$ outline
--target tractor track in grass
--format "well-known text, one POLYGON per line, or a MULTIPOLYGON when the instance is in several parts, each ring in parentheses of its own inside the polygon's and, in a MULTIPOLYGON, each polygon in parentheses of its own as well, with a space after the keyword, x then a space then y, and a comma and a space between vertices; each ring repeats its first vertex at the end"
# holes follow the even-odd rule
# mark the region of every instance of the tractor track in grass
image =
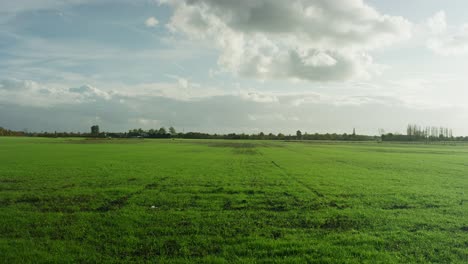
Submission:
POLYGON ((271 161, 271 164, 281 171, 281 172, 289 178, 292 179, 301 186, 306 189, 313 193, 317 196, 321 198, 322 198, 326 197, 321 193, 307 184, 302 181, 289 172, 284 168, 274 161, 267 158, 263 153, 259 151, 258 153, 268 162, 271 161))
POLYGON ((305 183, 294 176, 285 169, 279 165, 274 161, 271 161, 272 164, 283 172, 283 174, 284 174, 295 181, 303 187, 307 189, 319 197, 324 197, 324 195, 315 189, 311 187, 305 183))
POLYGON ((103 205, 97 208, 96 211, 103 212, 113 211, 118 210, 124 207, 127 203, 129 199, 144 192, 146 190, 154 189, 160 185, 163 182, 168 179, 168 177, 164 177, 160 179, 159 178, 159 182, 146 184, 143 188, 134 192, 129 193, 125 195, 109 201, 107 202, 103 205))

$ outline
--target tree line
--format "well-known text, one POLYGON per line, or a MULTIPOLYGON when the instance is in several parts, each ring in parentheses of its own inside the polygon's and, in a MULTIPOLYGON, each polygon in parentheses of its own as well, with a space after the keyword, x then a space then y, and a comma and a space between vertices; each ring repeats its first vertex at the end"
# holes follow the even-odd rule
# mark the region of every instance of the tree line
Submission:
POLYGON ((429 126, 422 126, 415 124, 408 124, 406 131, 406 135, 395 133, 382 133, 381 137, 383 141, 406 141, 413 142, 424 141, 428 142, 437 141, 468 141, 468 137, 456 137, 453 133, 453 129, 445 127, 429 126))
POLYGON ((357 135, 355 133, 351 134, 335 134, 337 133, 329 134, 320 134, 316 133, 314 134, 302 133, 299 129, 295 135, 286 135, 282 133, 275 134, 262 132, 255 134, 238 133, 218 134, 214 134, 198 132, 176 132, 176 128, 171 127, 167 130, 163 127, 156 129, 144 130, 140 128, 131 130, 127 133, 105 133, 105 136, 111 137, 128 138, 170 138, 193 139, 222 139, 245 140, 331 140, 354 141, 369 141, 379 139, 375 136, 357 135))
POLYGON ((25 133, 22 131, 15 131, 6 129, 2 127, 0 127, 0 136, 25 136, 25 133))
POLYGON ((454 137, 453 130, 445 127, 422 127, 411 123, 407 128, 406 134, 392 133, 386 133, 382 130, 379 130, 380 136, 359 135, 354 132, 350 134, 327 133, 323 134, 317 133, 303 133, 299 130, 294 135, 279 133, 278 134, 261 132, 252 134, 241 133, 215 134, 196 132, 177 132, 175 127, 144 130, 143 128, 132 129, 127 132, 99 132, 91 131, 90 133, 72 132, 38 132, 16 131, 5 129, 0 126, 0 136, 19 136, 42 137, 50 137, 54 138, 61 137, 104 138, 170 138, 193 139, 222 139, 245 140, 306 140, 339 141, 397 141, 401 142, 442 141, 468 141, 468 137, 454 137))
POLYGON ((0 136, 20 136, 43 137, 78 137, 101 138, 170 138, 193 139, 217 139, 270 140, 325 140, 356 141, 370 141, 380 139, 376 136, 356 135, 355 133, 351 134, 343 133, 345 134, 329 133, 323 134, 315 133, 313 134, 303 133, 299 130, 293 135, 288 135, 281 133, 276 134, 260 132, 252 134, 242 133, 214 134, 198 132, 177 132, 174 127, 154 129, 145 130, 141 128, 132 129, 127 132, 96 132, 96 128, 95 125, 90 133, 72 132, 12 132, 8 134, 0 134, 0 136))

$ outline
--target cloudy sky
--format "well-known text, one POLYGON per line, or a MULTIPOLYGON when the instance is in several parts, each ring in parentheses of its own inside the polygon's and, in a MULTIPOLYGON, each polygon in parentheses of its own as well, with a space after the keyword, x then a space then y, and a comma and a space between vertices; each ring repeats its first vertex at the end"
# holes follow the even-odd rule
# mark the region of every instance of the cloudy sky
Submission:
POLYGON ((88 131, 91 125, 99 124, 104 131, 126 131, 131 128, 153 128, 173 126, 182 131, 266 133, 293 133, 298 129, 308 132, 352 132, 353 127, 362 134, 377 134, 379 127, 391 132, 404 132, 407 123, 452 127, 457 135, 468 135, 468 18, 465 13, 468 8, 467 0, 289 0, 52 0, 0 1, 0 126, 12 129, 35 131, 88 131))

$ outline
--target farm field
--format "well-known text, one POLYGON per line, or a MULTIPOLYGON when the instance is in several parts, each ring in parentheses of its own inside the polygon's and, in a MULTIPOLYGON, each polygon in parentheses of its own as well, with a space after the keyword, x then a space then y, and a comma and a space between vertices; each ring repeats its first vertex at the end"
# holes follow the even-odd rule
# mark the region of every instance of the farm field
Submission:
POLYGON ((103 140, 24 138, 0 138, 0 263, 99 262, 206 263, 468 263, 468 145, 421 145, 358 143, 202 140, 103 140))

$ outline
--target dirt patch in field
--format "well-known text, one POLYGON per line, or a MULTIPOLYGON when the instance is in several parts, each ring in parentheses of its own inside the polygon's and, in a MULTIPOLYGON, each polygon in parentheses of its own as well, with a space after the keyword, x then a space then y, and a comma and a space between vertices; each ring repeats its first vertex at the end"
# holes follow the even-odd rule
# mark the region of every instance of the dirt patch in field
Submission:
POLYGON ((13 202, 17 204, 27 204, 31 205, 38 210, 42 212, 64 212, 87 211, 91 211, 93 205, 92 201, 96 200, 96 197, 93 195, 82 195, 64 196, 63 195, 53 196, 47 196, 25 195, 13 202))
POLYGON ((102 207, 97 208, 97 211, 101 212, 105 212, 122 208, 132 196, 139 193, 138 191, 137 193, 133 193, 119 197, 116 199, 110 201, 101 206, 102 207))
POLYGON ((206 144, 210 147, 221 148, 228 148, 232 149, 233 153, 239 155, 256 155, 260 154, 258 150, 256 148, 259 146, 263 146, 256 143, 238 142, 210 142, 208 143, 204 143, 206 144))
POLYGON ((14 204, 14 200, 10 198, 0 198, 0 207, 3 207, 8 206, 14 204))
POLYGON ((75 140, 65 140, 64 143, 73 144, 139 144, 147 142, 143 139, 95 139, 87 138, 89 139, 75 140))
POLYGON ((256 155, 260 153, 255 149, 253 149, 247 148, 248 149, 237 148, 238 149, 233 149, 234 154, 243 155, 256 155))
POLYGON ((415 206, 407 204, 389 204, 391 205, 383 206, 384 211, 385 210, 397 210, 414 209, 415 207, 415 206))
POLYGON ((238 148, 249 149, 257 147, 255 146, 257 145, 252 143, 238 142, 240 143, 234 142, 211 142, 207 144, 211 147, 231 148, 238 148))
POLYGON ((365 152, 375 152, 382 153, 403 154, 418 154, 443 155, 455 155, 463 153, 464 152, 459 151, 445 150, 417 149, 408 149, 388 148, 364 148, 358 151, 365 152))
POLYGON ((10 179, 6 178, 4 179, 0 179, 0 183, 6 183, 4 184, 11 183, 9 184, 16 183, 20 183, 24 181, 16 179, 10 179))
POLYGON ((357 230, 369 224, 367 220, 365 219, 354 219, 350 217, 341 215, 337 215, 339 216, 332 217, 325 220, 326 221, 319 226, 323 229, 332 230, 342 230, 340 231, 353 230, 351 229, 357 230))
POLYGON ((211 147, 230 148, 236 148, 251 149, 259 147, 264 147, 268 148, 273 147, 284 147, 284 145, 282 144, 278 144, 277 142, 267 141, 261 142, 257 141, 253 141, 249 142, 238 140, 240 141, 228 140, 220 140, 216 141, 196 141, 190 142, 194 144, 199 144, 206 145, 211 147))

